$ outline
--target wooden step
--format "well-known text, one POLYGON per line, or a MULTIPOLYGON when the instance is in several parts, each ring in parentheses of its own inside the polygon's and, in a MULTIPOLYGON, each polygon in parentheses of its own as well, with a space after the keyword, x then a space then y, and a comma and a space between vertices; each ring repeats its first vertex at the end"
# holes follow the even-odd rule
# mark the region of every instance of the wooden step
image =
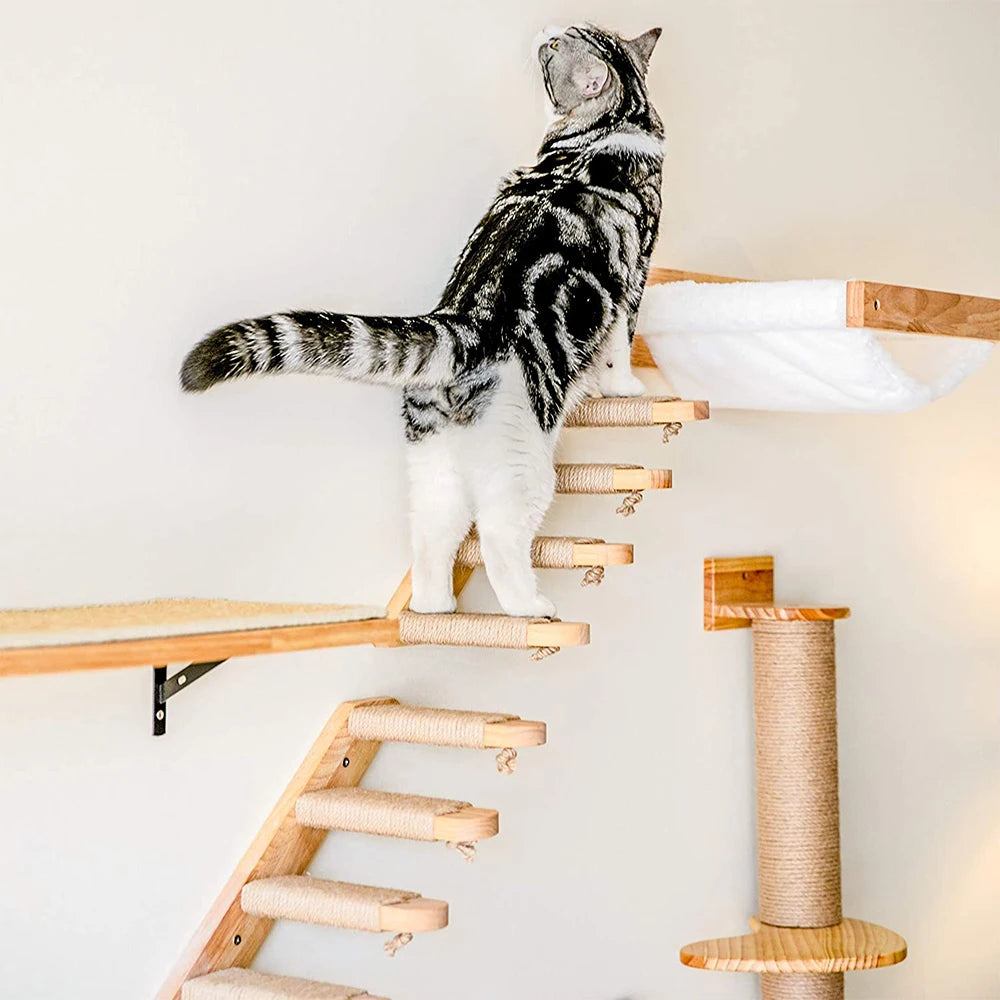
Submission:
POLYGON ((247 883, 240 894, 243 912, 273 920, 282 919, 359 930, 416 933, 441 929, 448 925, 448 904, 440 900, 422 898, 416 893, 325 880, 303 875, 287 875, 258 879, 247 883))
MULTIPOLYGON (((632 543, 608 543, 600 539, 551 536, 537 536, 532 544, 532 561, 535 568, 585 568, 633 564, 634 550, 632 543)), ((456 564, 463 566, 475 567, 483 564, 480 541, 475 535, 471 535, 461 544, 456 557, 456 564)))
POLYGON ((296 820, 301 826, 373 834, 417 840, 467 843, 495 836, 499 830, 498 811, 472 807, 470 803, 348 787, 342 787, 307 793, 297 799, 295 809, 296 820))
POLYGON ((399 641, 403 644, 427 644, 495 648, 528 649, 548 649, 589 644, 589 624, 546 619, 520 618, 496 614, 475 614, 461 613, 439 614, 420 614, 409 610, 399 613, 399 641))
POLYGON ((563 494, 595 494, 626 493, 657 489, 669 489, 672 484, 672 470, 660 469, 648 469, 637 465, 591 464, 557 464, 556 469, 556 492, 563 494))
POLYGON ((872 969, 899 963, 907 956, 907 944, 901 936, 885 927, 846 917, 840 924, 821 928, 784 928, 755 922, 756 931, 745 935, 694 942, 681 949, 680 957, 683 964, 699 969, 761 973, 831 973, 872 969))
POLYGON ((392 703, 355 707, 348 719, 348 732, 356 738, 384 742, 399 742, 475 748, 518 748, 540 746, 546 742, 546 726, 544 722, 523 720, 513 715, 420 707, 392 703))
POLYGON ((386 1000, 356 988, 269 974, 242 968, 229 968, 188 980, 182 985, 181 1000, 386 1000))
POLYGON ((679 424, 686 422, 709 419, 710 409, 707 401, 684 400, 673 397, 640 396, 636 397, 598 397, 585 399, 567 415, 565 427, 634 427, 679 424))

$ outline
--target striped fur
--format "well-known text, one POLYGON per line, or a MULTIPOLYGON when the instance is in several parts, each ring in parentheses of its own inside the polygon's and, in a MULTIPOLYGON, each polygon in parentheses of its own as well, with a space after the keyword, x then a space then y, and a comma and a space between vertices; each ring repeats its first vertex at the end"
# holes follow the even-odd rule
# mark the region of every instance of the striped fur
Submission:
POLYGON ((627 396, 642 390, 629 369, 628 353, 660 216, 662 123, 649 100, 644 79, 646 62, 659 31, 629 42, 591 25, 549 30, 538 57, 558 116, 544 138, 535 165, 510 173, 462 251, 435 311, 419 317, 364 317, 325 312, 287 312, 231 324, 208 335, 186 356, 180 376, 185 391, 201 391, 219 382, 248 375, 293 372, 325 373, 402 388, 407 439, 415 446, 410 459, 414 522, 414 609, 426 611, 452 609, 449 566, 471 520, 478 522, 490 579, 505 610, 519 614, 549 614, 554 609, 537 593, 528 555, 531 539, 552 497, 551 466, 555 435, 569 407, 589 388, 627 396), (509 489, 478 495, 474 465, 489 454, 491 484, 505 468, 509 489), (578 102, 567 108, 563 96, 582 67, 591 74, 578 102), (458 496, 445 517, 429 509, 440 502, 446 481, 458 496), (510 436, 509 448, 497 450, 490 435, 510 436), (503 525, 517 519, 515 533, 503 525))

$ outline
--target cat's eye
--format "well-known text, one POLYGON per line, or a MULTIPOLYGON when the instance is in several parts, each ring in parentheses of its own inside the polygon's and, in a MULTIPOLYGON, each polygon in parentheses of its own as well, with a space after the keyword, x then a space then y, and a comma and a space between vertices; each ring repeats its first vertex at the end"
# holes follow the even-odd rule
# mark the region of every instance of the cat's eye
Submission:
POLYGON ((559 43, 558 39, 554 39, 549 43, 549 47, 554 51, 558 49, 559 43))

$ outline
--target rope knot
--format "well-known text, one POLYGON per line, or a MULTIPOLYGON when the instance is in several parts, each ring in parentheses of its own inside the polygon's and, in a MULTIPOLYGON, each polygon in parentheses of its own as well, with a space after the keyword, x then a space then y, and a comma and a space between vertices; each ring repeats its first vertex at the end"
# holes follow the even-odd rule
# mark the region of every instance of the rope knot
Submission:
POLYGON ((678 422, 669 422, 663 426, 663 443, 669 443, 670 439, 678 435, 682 428, 682 423, 678 422))
POLYGON ((539 661, 560 652, 561 647, 555 646, 548 646, 546 647, 538 647, 533 650, 530 658, 534 661, 539 661))
POLYGON ((511 747, 505 747, 500 750, 496 757, 496 764, 498 772, 505 774, 514 774, 517 764, 517 750, 511 747))
POLYGON ((397 952, 411 942, 414 935, 410 932, 401 932, 383 944, 383 950, 389 958, 394 957, 397 952))
POLYGON ((601 584, 605 574, 605 566, 592 566, 586 570, 581 583, 582 587, 593 585, 596 586, 601 584))
POLYGON ((474 842, 459 842, 447 841, 447 847, 455 850, 463 857, 466 862, 470 863, 474 861, 476 853, 476 846, 474 842))
POLYGON ((637 490, 633 490, 624 497, 620 506, 616 509, 616 513, 620 514, 626 518, 633 515, 638 504, 642 501, 643 495, 641 491, 637 490))

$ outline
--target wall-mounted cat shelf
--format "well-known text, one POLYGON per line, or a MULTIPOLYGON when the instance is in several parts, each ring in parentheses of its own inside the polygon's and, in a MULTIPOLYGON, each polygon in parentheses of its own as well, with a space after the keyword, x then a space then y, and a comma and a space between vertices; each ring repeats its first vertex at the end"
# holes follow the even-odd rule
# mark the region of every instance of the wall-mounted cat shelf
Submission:
POLYGON ((708 631, 740 627, 753 628, 759 900, 760 916, 751 922, 751 934, 695 942, 681 948, 681 963, 696 969, 760 973, 763 1000, 843 1000, 843 972, 872 969, 901 962, 907 953, 904 938, 884 927, 842 916, 834 640, 834 621, 848 617, 848 607, 775 603, 773 591, 773 557, 704 560, 704 628, 708 631))
POLYGON ((465 802, 367 790, 357 787, 382 743, 391 741, 475 748, 504 746, 507 764, 514 747, 536 747, 546 743, 546 725, 503 713, 468 712, 404 706, 389 697, 343 703, 329 720, 158 993, 157 1000, 231 1000, 235 997, 326 998, 369 997, 364 991, 346 992, 342 987, 247 970, 277 919, 285 919, 345 928, 397 934, 385 947, 390 954, 417 934, 443 928, 448 922, 448 904, 410 892, 328 881, 305 875, 315 854, 331 829, 414 840, 451 842, 469 856, 476 841, 498 834, 498 812, 475 808, 465 802))

